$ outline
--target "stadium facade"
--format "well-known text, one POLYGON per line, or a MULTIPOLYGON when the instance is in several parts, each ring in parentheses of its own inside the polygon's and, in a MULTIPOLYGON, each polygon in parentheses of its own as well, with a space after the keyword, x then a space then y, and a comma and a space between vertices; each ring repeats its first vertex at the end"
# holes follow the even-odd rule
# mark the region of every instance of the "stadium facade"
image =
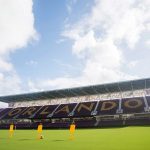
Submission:
POLYGON ((11 123, 15 124, 17 128, 37 128, 38 123, 42 123, 44 128, 68 128, 73 119, 78 127, 99 127, 114 126, 137 125, 150 125, 150 78, 146 79, 134 80, 130 81, 113 83, 74 88, 57 90, 26 94, 7 96, 0 97, 0 101, 9 103, 9 108, 0 108, 0 128, 8 128, 11 123))

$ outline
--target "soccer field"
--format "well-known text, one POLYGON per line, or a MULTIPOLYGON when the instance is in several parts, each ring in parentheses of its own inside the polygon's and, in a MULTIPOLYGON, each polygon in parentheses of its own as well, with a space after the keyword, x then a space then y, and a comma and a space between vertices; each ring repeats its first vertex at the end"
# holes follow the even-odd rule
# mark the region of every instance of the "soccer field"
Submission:
POLYGON ((77 129, 75 133, 74 140, 70 140, 69 137, 69 130, 44 130, 43 133, 44 139, 40 140, 37 139, 37 131, 35 130, 16 130, 13 137, 8 139, 9 133, 7 130, 0 130, 0 150, 150 150, 150 127, 125 127, 123 128, 116 128, 94 129, 77 129))

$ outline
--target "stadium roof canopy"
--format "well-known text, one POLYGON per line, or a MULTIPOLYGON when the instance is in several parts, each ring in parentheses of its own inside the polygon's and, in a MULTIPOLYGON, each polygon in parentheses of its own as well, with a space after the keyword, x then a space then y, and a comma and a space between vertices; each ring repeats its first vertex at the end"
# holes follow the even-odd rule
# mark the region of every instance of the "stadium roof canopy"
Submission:
POLYGON ((33 93, 14 95, 4 96, 0 97, 0 101, 3 102, 9 103, 12 102, 31 101, 38 100, 53 99, 70 97, 81 96, 93 95, 98 94, 102 94, 118 92, 122 92, 136 90, 145 89, 150 88, 150 78, 146 78, 148 79, 142 79, 129 81, 119 82, 106 84, 87 86, 74 88, 62 89, 58 90, 46 91, 33 93))

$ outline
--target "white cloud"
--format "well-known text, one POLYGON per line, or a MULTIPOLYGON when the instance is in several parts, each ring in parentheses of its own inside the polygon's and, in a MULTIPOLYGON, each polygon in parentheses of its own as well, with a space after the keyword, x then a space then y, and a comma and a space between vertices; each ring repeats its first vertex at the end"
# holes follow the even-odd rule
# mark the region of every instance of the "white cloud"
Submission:
MULTIPOLYGON (((137 78, 137 75, 132 75, 128 72, 124 72, 122 71, 127 62, 123 50, 126 46, 126 51, 135 50, 136 45, 140 42, 140 38, 142 37, 145 32, 149 32, 150 12, 150 1, 148 0, 111 0, 95 0, 95 4, 91 7, 91 11, 83 15, 77 23, 73 24, 67 24, 65 31, 61 34, 66 38, 67 38, 73 42, 72 49, 73 53, 80 59, 85 63, 84 68, 82 72, 80 72, 80 76, 76 77, 72 77, 68 78, 64 77, 57 78, 53 80, 49 79, 44 80, 39 82, 37 86, 38 81, 34 83, 32 80, 32 85, 36 86, 39 88, 46 88, 44 89, 69 87, 82 85, 93 84, 123 80, 137 78)), ((133 67, 138 63, 131 61, 128 67, 133 67)))
POLYGON ((0 62, 0 70, 1 72, 4 71, 2 72, 9 71, 13 70, 13 67, 11 63, 5 60, 3 60, 3 57, 1 57, 0 62))
POLYGON ((148 41, 145 41, 146 46, 149 47, 150 47, 150 40, 146 40, 148 41))
POLYGON ((21 84, 21 81, 16 72, 14 71, 10 71, 12 72, 5 72, 0 74, 0 86, 1 84, 0 89, 0 93, 1 95, 5 95, 15 93, 17 93, 21 91, 21 86, 20 88, 21 84))
POLYGON ((22 47, 26 46, 32 40, 37 38, 37 36, 36 32, 34 28, 34 18, 32 10, 33 3, 32 0, 4 0, 0 0, 0 86, 0 95, 3 95, 17 93, 21 91, 21 81, 14 67, 9 58, 11 53, 22 47))
POLYGON ((134 60, 128 63, 128 67, 132 69, 134 67, 138 64, 138 61, 136 60, 134 60))
POLYGON ((63 88, 72 87, 78 86, 81 84, 78 82, 81 82, 77 79, 76 79, 60 77, 61 78, 51 79, 42 80, 32 81, 28 81, 29 88, 30 92, 37 91, 42 91, 46 90, 55 89, 63 88))
POLYGON ((88 33, 82 36, 79 36, 77 37, 73 46, 73 52, 78 55, 79 53, 79 56, 81 52, 86 49, 87 50, 89 50, 96 46, 96 40, 94 36, 94 32, 93 31, 89 31, 88 33))
MULTIPOLYGON (((90 13, 89 13, 76 24, 71 27, 65 31, 63 35, 74 41, 73 48, 73 52, 79 56, 84 56, 85 60, 85 64, 84 75, 92 76, 94 69, 97 75, 98 73, 97 79, 100 81, 105 81, 100 79, 103 75, 107 77, 109 72, 111 72, 110 76, 111 80, 122 80, 129 76, 130 79, 131 75, 130 74, 121 72, 121 68, 125 59, 121 47, 122 47, 121 43, 125 42, 128 49, 133 49, 139 41, 141 34, 147 30, 148 23, 150 19, 150 1, 145 0, 145 1, 139 0, 141 1, 137 1, 123 0, 124 1, 116 0, 96 0, 95 5, 92 9, 90 13)), ((95 74, 90 81, 95 79, 95 74)))

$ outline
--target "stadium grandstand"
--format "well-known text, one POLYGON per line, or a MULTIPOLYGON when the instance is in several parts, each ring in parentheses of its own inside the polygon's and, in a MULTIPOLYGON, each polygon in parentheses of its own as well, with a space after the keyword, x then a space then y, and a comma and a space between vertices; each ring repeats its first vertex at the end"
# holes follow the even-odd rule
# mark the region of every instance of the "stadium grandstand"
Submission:
POLYGON ((15 124, 16 128, 21 129, 32 129, 37 128, 38 124, 42 123, 44 128, 68 128, 71 122, 74 121, 78 129, 79 128, 86 128, 107 127, 118 126, 141 125, 150 125, 150 78, 146 79, 143 79, 121 82, 81 87, 41 92, 25 94, 18 95, 4 96, 0 97, 0 101, 3 102, 8 103, 8 108, 0 108, 0 129, 8 129, 10 124, 15 124))

